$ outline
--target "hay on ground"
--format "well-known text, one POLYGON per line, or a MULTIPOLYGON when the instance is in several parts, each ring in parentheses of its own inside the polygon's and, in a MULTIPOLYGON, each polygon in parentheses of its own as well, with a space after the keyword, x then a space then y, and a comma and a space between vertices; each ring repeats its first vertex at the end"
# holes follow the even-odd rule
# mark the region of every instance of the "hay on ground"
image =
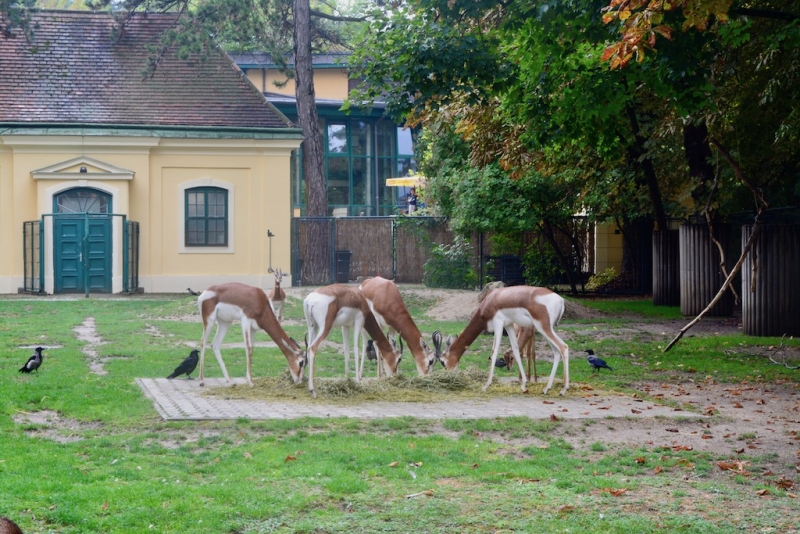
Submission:
MULTIPOLYGON (((286 401, 286 400, 328 403, 332 402, 354 404, 371 401, 412 402, 431 402, 458 399, 482 399, 522 395, 518 381, 498 380, 496 374, 487 392, 481 391, 488 377, 488 371, 470 367, 463 370, 437 370, 426 376, 400 374, 386 379, 364 378, 360 383, 351 378, 315 378, 316 400, 308 392, 307 378, 300 384, 294 384, 288 372, 276 377, 254 379, 254 387, 232 386, 210 388, 205 394, 234 399, 286 401)), ((529 383, 526 396, 542 395, 544 383, 529 383)), ((579 394, 579 388, 576 392, 570 389, 570 394, 579 394)), ((554 388, 557 392, 561 384, 555 384, 554 388)))

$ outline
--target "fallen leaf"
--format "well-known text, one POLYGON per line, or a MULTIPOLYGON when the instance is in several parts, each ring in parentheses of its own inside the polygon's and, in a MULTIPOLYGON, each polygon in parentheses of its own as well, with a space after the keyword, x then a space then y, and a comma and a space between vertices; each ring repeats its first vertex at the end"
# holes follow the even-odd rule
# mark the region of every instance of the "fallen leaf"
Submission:
POLYGON ((743 407, 744 406, 737 402, 733 404, 734 408, 742 409, 743 407))
POLYGON ((756 401, 756 404, 761 405, 765 405, 766 403, 764 399, 758 399, 760 400, 756 401))
POLYGON ((701 437, 701 439, 713 439, 713 436, 708 434, 703 434, 701 437))
POLYGON ((770 493, 769 489, 761 489, 763 490, 756 491, 756 494, 760 496, 766 496, 770 494, 770 493))
POLYGON ((662 468, 661 466, 657 466, 653 469, 653 473, 655 474, 659 474, 662 470, 662 468))
POLYGON ((246 458, 252 458, 252 454, 248 452, 244 452, 243 455, 246 458))
POLYGON ((555 414, 551 414, 550 416, 550 420, 553 421, 559 421, 559 419, 555 414))
POLYGON ((641 410, 633 409, 631 409, 631 412, 634 414, 641 414, 642 412, 641 410))
POLYGON ((574 510, 574 506, 568 505, 564 505, 558 509, 558 513, 561 514, 563 514, 571 511, 574 510))
POLYGON ((679 429, 677 428, 666 428, 665 430, 669 432, 678 433, 679 431, 679 429))
POLYGON ((601 491, 607 492, 613 496, 617 497, 622 495, 627 492, 627 489, 623 488, 602 488, 601 491))
POLYGON ((479 465, 480 464, 476 463, 472 465, 471 468, 474 469, 479 467, 479 465))
POLYGON ((644 457, 638 457, 635 459, 635 463, 639 464, 643 464, 646 462, 646 458, 644 457))
POLYGON ((296 457, 291 455, 286 455, 285 462, 298 460, 297 459, 296 457))
POLYGON ((676 452, 685 451, 689 451, 693 450, 693 447, 685 445, 675 445, 671 447, 672 450, 676 452))
POLYGON ((553 401, 549 401, 545 400, 544 399, 543 404, 551 404, 551 405, 555 403, 553 401))
POLYGON ((395 461, 388 464, 388 467, 395 467, 400 464, 399 463, 399 462, 395 461))
POLYGON ((790 480, 785 478, 781 478, 776 482, 776 486, 780 487, 781 489, 788 490, 793 489, 794 485, 794 482, 790 480))
POLYGON ((106 500, 101 507, 103 510, 107 510, 109 506, 108 502, 106 500))
POLYGON ((787 496, 793 499, 797 498, 797 495, 793 493, 787 493, 787 496))

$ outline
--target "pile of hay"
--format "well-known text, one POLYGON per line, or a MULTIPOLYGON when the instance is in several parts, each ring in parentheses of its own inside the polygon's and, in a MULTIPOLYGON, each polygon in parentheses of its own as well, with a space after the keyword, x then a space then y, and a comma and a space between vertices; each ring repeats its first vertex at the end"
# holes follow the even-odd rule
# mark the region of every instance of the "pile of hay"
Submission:
MULTIPOLYGON (((287 370, 282 376, 254 379, 254 387, 236 386, 210 388, 206 394, 232 399, 285 401, 286 400, 316 402, 354 404, 370 401, 415 402, 431 402, 456 399, 481 399, 522 395, 518 381, 498 381, 496 376, 486 392, 481 391, 488 377, 488 371, 471 367, 464 370, 451 371, 437 370, 426 376, 400 374, 388 379, 365 378, 359 383, 352 378, 315 378, 316 400, 308 392, 307 379, 300 384, 294 384, 287 370)), ((527 395, 541 395, 544 385, 540 383, 529 384, 527 395)))

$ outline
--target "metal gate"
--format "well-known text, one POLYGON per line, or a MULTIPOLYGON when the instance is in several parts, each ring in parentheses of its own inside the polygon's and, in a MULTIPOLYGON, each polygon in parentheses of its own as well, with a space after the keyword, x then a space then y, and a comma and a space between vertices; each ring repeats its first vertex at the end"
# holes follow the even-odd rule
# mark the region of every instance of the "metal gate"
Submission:
MULTIPOLYGON (((25 293, 45 293, 45 276, 44 267, 47 258, 44 245, 46 236, 45 218, 51 217, 54 222, 51 232, 58 227, 54 220, 62 214, 44 214, 40 220, 23 222, 23 276, 24 280, 23 289, 25 293)), ((114 217, 120 217, 122 222, 122 291, 126 293, 139 291, 139 223, 127 220, 126 215, 116 214, 108 214, 101 217, 110 220, 114 217)), ((83 224, 80 237, 76 235, 77 241, 82 241, 76 260, 80 265, 79 274, 83 279, 82 289, 87 297, 93 287, 90 279, 92 251, 98 252, 99 248, 94 246, 89 224, 83 224)), ((101 263, 110 262, 110 249, 102 246, 97 259, 101 263)), ((81 214, 84 219, 98 220, 98 214, 81 214)), ((77 218, 72 214, 72 220, 77 218)), ((101 239, 107 239, 104 234, 101 239)))

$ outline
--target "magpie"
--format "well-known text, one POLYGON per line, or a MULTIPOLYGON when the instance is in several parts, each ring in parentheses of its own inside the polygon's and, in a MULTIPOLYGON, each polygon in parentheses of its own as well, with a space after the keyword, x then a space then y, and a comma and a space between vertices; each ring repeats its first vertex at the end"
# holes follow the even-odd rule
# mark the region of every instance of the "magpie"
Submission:
POLYGON ((612 371, 614 369, 607 365, 605 361, 597 357, 594 353, 592 349, 584 351, 588 354, 588 363, 599 373, 600 368, 606 368, 612 371))
POLYGON ((188 379, 192 379, 190 375, 195 369, 198 363, 199 357, 199 353, 197 349, 193 349, 188 357, 185 358, 175 369, 172 374, 167 377, 167 379, 172 379, 186 373, 188 379))
POLYGON ((19 372, 25 373, 29 373, 36 370, 38 374, 38 368, 41 366, 43 359, 42 351, 45 350, 41 347, 36 347, 34 350, 34 354, 29 358, 23 367, 19 369, 19 372))

